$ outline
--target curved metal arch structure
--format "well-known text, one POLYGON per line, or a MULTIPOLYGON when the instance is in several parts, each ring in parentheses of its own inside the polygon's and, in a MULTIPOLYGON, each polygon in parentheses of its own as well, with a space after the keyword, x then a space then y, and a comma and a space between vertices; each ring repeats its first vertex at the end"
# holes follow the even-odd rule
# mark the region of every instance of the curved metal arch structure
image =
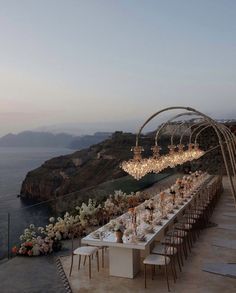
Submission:
MULTIPOLYGON (((236 175, 236 171, 235 173, 236 168, 235 153, 236 155, 235 148, 235 137, 233 133, 224 125, 223 124, 219 124, 220 127, 222 127, 226 136, 231 137, 231 141, 230 138, 228 141, 232 144, 231 149, 231 159, 233 167, 233 171, 235 177, 236 175)), ((199 128, 203 128, 201 130, 196 133, 195 139, 193 144, 196 145, 197 143, 197 139, 201 133, 202 132, 208 128, 212 127, 204 118, 200 117, 204 121, 198 122, 194 124, 195 125, 199 124, 191 133, 189 139, 189 144, 191 144, 193 135, 199 128)), ((157 147, 157 139, 160 134, 160 131, 171 122, 176 119, 182 116, 196 115, 196 113, 190 112, 185 112, 174 116, 161 125, 157 130, 155 138, 155 144, 157 147)), ((183 121, 183 122, 177 125, 172 134, 171 139, 171 145, 173 145, 174 136, 179 127, 188 121, 183 121)), ((185 129, 185 130, 181 136, 179 145, 182 145, 183 136, 186 135, 184 134, 194 126, 192 125, 185 129)), ((204 155, 212 151, 220 146, 221 145, 216 145, 218 146, 213 147, 207 151, 206 151, 204 155)), ((224 144, 228 143, 226 141, 224 144)))
POLYGON ((162 130, 170 123, 174 120, 180 117, 188 115, 188 116, 193 115, 197 115, 190 112, 185 112, 183 113, 178 114, 173 117, 169 119, 159 127, 158 128, 156 131, 155 139, 155 143, 156 147, 158 144, 157 141, 158 143, 158 138, 161 132, 161 130, 162 130))
MULTIPOLYGON (((231 155, 230 153, 234 176, 236 176, 236 169, 235 152, 235 140, 234 135, 225 125, 221 124, 219 124, 228 135, 232 137, 232 142, 230 141, 234 146, 234 147, 231 147, 231 155)), ((202 121, 197 123, 195 123, 195 125, 199 124, 193 131, 190 135, 189 140, 189 144, 191 144, 193 135, 199 128, 203 127, 196 135, 195 140, 193 144, 196 145, 197 143, 197 139, 201 132, 208 128, 213 127, 204 118, 200 118, 203 119, 203 123, 202 121)), ((182 116, 191 115, 195 115, 196 117, 196 113, 190 112, 184 112, 186 113, 181 113, 171 118, 167 121, 161 125, 161 127, 157 129, 155 140, 155 145, 157 145, 157 139, 160 134, 160 131, 171 122, 177 118, 182 116)), ((183 122, 177 125, 176 124, 176 129, 174 130, 172 135, 171 138, 171 145, 173 145, 173 138, 178 128, 185 123, 187 122, 183 120, 183 122)), ((182 141, 185 134, 188 131, 194 126, 190 125, 182 134, 180 140, 179 145, 182 145, 182 141)), ((214 150, 215 148, 221 146, 219 145, 216 146, 207 151, 207 153, 210 151, 214 150)))
POLYGON ((210 117, 203 113, 195 109, 190 107, 179 106, 175 106, 173 107, 168 107, 161 110, 155 113, 148 118, 140 128, 136 136, 136 147, 139 147, 139 138, 142 131, 147 124, 153 119, 162 113, 167 111, 178 110, 187 110, 188 112, 192 112, 201 117, 205 119, 213 129, 216 134, 218 139, 226 170, 228 177, 230 182, 231 192, 234 198, 235 204, 236 206, 236 194, 234 185, 233 180, 231 176, 230 169, 230 164, 234 174, 235 168, 235 163, 233 154, 235 154, 235 148, 232 147, 234 146, 235 147, 235 137, 225 130, 225 127, 222 127, 222 125, 214 120, 210 117), (225 142, 227 146, 227 150, 230 158, 230 162, 228 162, 227 157, 226 150, 225 152, 224 146, 225 142))

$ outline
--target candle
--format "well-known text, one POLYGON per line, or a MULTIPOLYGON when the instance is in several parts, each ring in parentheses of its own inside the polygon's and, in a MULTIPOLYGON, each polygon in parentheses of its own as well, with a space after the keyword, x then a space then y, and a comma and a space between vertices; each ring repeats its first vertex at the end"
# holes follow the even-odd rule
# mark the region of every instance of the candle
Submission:
POLYGON ((162 203, 164 201, 165 193, 163 192, 160 193, 160 199, 162 203))

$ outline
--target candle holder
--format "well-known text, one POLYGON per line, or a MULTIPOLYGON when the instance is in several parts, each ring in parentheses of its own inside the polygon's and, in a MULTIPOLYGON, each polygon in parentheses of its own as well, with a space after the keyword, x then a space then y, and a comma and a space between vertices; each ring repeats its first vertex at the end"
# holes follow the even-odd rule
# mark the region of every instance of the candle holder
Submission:
POLYGON ((154 202, 152 198, 151 201, 150 199, 146 205, 145 204, 145 209, 149 211, 149 222, 151 223, 153 220, 153 214, 155 209, 154 204, 154 202))
POLYGON ((172 202, 173 208, 176 208, 176 191, 172 189, 170 189, 170 193, 172 196, 172 202))

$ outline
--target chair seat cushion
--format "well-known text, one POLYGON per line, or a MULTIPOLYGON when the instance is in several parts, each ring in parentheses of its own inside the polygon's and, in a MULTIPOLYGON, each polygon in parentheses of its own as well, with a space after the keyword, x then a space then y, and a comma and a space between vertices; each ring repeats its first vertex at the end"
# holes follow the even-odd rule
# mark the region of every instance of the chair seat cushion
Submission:
POLYGON ((187 232, 186 232, 183 230, 177 230, 177 233, 178 237, 183 237, 187 236, 187 232))
POLYGON ((166 255, 164 254, 169 255, 173 255, 177 253, 177 248, 170 246, 166 247, 162 245, 159 243, 160 244, 156 244, 153 249, 152 252, 153 253, 155 254, 166 255))
POLYGON ((199 210, 194 210, 193 213, 195 214, 202 215, 203 212, 199 210))
POLYGON ((190 211, 186 214, 191 215, 199 215, 199 217, 202 213, 202 211, 196 210, 192 210, 194 211, 190 211))
POLYGON ((151 254, 149 255, 144 259, 143 263, 146 264, 154 265, 158 265, 163 266, 161 265, 169 264, 170 260, 170 258, 165 256, 155 254, 151 254))
POLYGON ((77 247, 79 248, 75 249, 73 253, 77 255, 81 255, 88 256, 92 255, 98 251, 98 247, 87 246, 83 246, 81 247, 77 247))
POLYGON ((162 241, 162 243, 167 244, 169 244, 178 245, 183 243, 183 240, 181 238, 177 237, 170 237, 172 238, 167 238, 162 241))
POLYGON ((201 217, 197 214, 188 214, 189 217, 195 219, 199 219, 201 217))
POLYGON ((196 223, 196 220, 191 218, 185 218, 183 222, 187 224, 192 224, 196 223))
POLYGON ((183 223, 179 223, 175 225, 175 228, 178 230, 191 230, 192 229, 192 225, 190 224, 183 223))
POLYGON ((205 207, 203 206, 197 206, 197 210, 200 211, 204 211, 205 209, 205 207))
POLYGON ((186 231, 180 229, 180 226, 179 228, 169 232, 168 231, 166 235, 169 236, 174 236, 183 238, 183 237, 187 236, 187 232, 184 232, 186 231))
POLYGON ((185 224, 184 223, 183 228, 187 230, 191 230, 192 229, 192 225, 190 224, 185 224))

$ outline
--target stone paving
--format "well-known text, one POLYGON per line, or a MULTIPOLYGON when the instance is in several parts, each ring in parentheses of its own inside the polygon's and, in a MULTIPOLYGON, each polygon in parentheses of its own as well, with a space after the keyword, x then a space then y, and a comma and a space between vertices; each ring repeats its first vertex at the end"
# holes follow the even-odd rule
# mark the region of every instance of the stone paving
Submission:
MULTIPOLYGON (((201 234, 199 239, 195 244, 191 254, 185 262, 182 273, 178 273, 178 277, 176 285, 171 279, 171 292, 184 293, 231 293, 236 292, 236 278, 219 274, 224 273, 222 267, 225 268, 227 263, 236 264, 236 251, 234 247, 224 246, 222 242, 220 247, 215 245, 220 239, 230 243, 236 240, 236 230, 231 228, 236 226, 235 219, 232 215, 236 212, 230 191, 228 180, 224 177, 224 191, 213 214, 211 221, 219 225, 214 226, 204 229, 201 234), (226 213, 230 213, 232 217, 225 217, 226 213), (212 273, 207 272, 203 270, 210 270, 212 273)), ((147 281, 147 289, 144 289, 144 274, 143 270, 133 279, 118 278, 109 276, 108 267, 108 252, 107 250, 104 268, 97 272, 95 263, 92 263, 92 279, 88 280, 88 265, 82 266, 79 272, 77 269, 76 258, 72 276, 68 278, 72 289, 74 293, 79 292, 83 293, 88 292, 95 293, 104 292, 124 293, 133 292, 167 292, 166 283, 162 271, 158 271, 152 281, 149 273, 147 281)), ((68 275, 71 258, 66 256, 60 258, 67 276, 68 275)), ((226 271, 233 269, 228 266, 226 271)))
POLYGON ((55 263, 55 258, 52 256, 48 257, 16 257, 11 260, 0 265, 0 293, 42 293, 46 292, 51 293, 56 292, 61 293, 65 293, 64 285, 57 272, 57 269, 55 263))

